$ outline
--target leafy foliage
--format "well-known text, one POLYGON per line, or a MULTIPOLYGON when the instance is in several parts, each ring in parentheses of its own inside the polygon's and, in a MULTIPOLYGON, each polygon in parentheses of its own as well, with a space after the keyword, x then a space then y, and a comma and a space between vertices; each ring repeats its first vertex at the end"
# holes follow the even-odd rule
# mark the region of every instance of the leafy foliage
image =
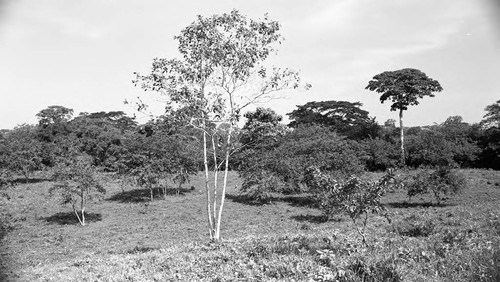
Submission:
POLYGON ((427 237, 431 235, 436 232, 436 223, 432 220, 423 220, 418 216, 412 215, 393 223, 392 230, 397 233, 403 236, 412 237, 427 237))
POLYGON ((407 110, 408 106, 417 105, 419 104, 419 100, 425 96, 434 97, 433 92, 437 92, 442 91, 442 88, 438 81, 428 77, 425 73, 416 69, 407 68, 395 71, 388 71, 375 75, 365 88, 382 94, 379 99, 382 103, 388 100, 392 102, 391 107, 391 111, 402 110, 407 110))
POLYGON ((403 111, 408 109, 408 106, 417 105, 419 104, 419 100, 425 96, 434 97, 433 92, 439 92, 443 90, 439 82, 430 78, 424 73, 416 69, 407 68, 395 71, 387 71, 376 75, 369 82, 365 89, 381 93, 380 100, 382 104, 387 100, 391 100, 391 111, 399 110, 401 147, 401 165, 405 166, 404 134, 403 117, 403 111))
MULTIPOLYGON (((198 148, 193 144, 196 140, 180 134, 170 134, 166 132, 158 125, 152 125, 152 134, 130 133, 124 138, 123 151, 121 151, 117 163, 117 168, 120 175, 129 176, 133 177, 137 185, 149 189, 151 201, 154 198, 153 191, 158 185, 161 179, 171 178, 181 184, 186 183, 189 179, 189 175, 198 172, 199 156, 196 152, 198 148)), ((166 189, 163 194, 166 195, 166 189)))
POLYGON ((362 104, 359 102, 338 101, 332 100, 331 101, 309 102, 300 106, 295 110, 287 114, 292 120, 288 126, 296 128, 300 125, 314 124, 331 127, 339 134, 352 139, 362 139, 370 137, 376 137, 378 134, 379 127, 372 117, 370 118, 367 111, 361 109, 362 104))
POLYGON ((60 196, 61 204, 70 204, 78 220, 83 227, 85 224, 85 211, 88 201, 100 199, 106 191, 104 187, 96 176, 96 169, 91 165, 91 160, 88 156, 80 155, 76 155, 70 159, 66 159, 66 162, 57 166, 53 178, 57 183, 49 190, 51 194, 56 193, 60 196), (77 210, 80 210, 80 216, 77 210))
POLYGON ((487 127, 485 128, 494 127, 500 128, 500 100, 499 100, 494 103, 490 105, 486 106, 485 110, 487 113, 483 116, 483 120, 481 122, 482 126, 487 127))
POLYGON ((367 170, 372 171, 384 171, 388 169, 397 167, 399 153, 398 150, 397 145, 393 142, 380 138, 373 139, 367 139, 360 141, 360 143, 366 155, 365 163, 367 170))
POLYGON ((444 200, 446 200, 448 195, 455 195, 463 192, 466 187, 466 180, 464 176, 458 172, 448 167, 440 167, 433 171, 425 169, 421 170, 415 174, 407 178, 404 185, 407 189, 407 193, 410 199, 415 196, 430 193, 432 193, 439 204, 444 200))
POLYGON ((181 31, 180 35, 175 37, 179 44, 178 49, 183 59, 154 59, 151 73, 145 76, 137 74, 134 84, 147 91, 153 91, 166 94, 166 113, 188 122, 190 126, 198 129, 202 132, 204 163, 206 182, 205 186, 207 198, 208 226, 210 239, 220 240, 220 226, 225 197, 230 156, 234 148, 234 135, 236 124, 240 117, 240 112, 249 105, 272 98, 275 91, 300 87, 300 77, 296 71, 274 67, 270 69, 264 67, 263 62, 275 50, 274 45, 281 40, 278 22, 269 20, 267 14, 263 20, 256 21, 241 15, 236 9, 227 14, 215 15, 208 17, 198 16, 196 20, 181 31), (217 175, 220 167, 224 167, 225 178, 220 189, 217 182, 217 175), (209 178, 209 171, 213 171, 214 176, 213 189, 210 189, 209 178), (213 157, 212 168, 209 168, 209 152, 213 157), (219 203, 217 198, 218 188, 221 196, 219 203), (223 157, 219 162, 220 150, 223 157))
POLYGON ((492 168, 498 170, 500 169, 500 100, 495 103, 487 106, 485 109, 487 112, 480 123, 480 125, 483 129, 481 133, 480 139, 478 143, 481 149, 477 164, 480 167, 488 168, 492 168))
POLYGON ((38 113, 36 115, 39 120, 39 128, 38 137, 41 141, 48 142, 56 142, 58 137, 60 137, 68 134, 72 131, 68 122, 69 122, 73 115, 73 109, 67 108, 63 106, 55 105, 43 109, 38 113))
POLYGON ((309 190, 303 183, 306 169, 311 166, 316 166, 322 170, 328 171, 342 178, 352 174, 360 174, 364 168, 356 141, 349 140, 324 127, 314 125, 312 126, 302 126, 274 141, 269 141, 265 146, 246 152, 244 164, 240 169, 240 174, 243 179, 242 191, 254 195, 266 192, 294 193, 303 192, 309 190))
POLYGON ((103 167, 111 171, 116 169, 115 165, 123 148, 122 139, 128 132, 135 131, 136 123, 133 118, 126 116, 123 112, 110 112, 82 113, 70 122, 72 129, 72 134, 76 136, 81 151, 92 157, 94 165, 103 167))
POLYGON ((4 164, 1 166, 10 171, 11 173, 22 174, 27 183, 32 172, 42 168, 42 147, 40 142, 36 138, 36 128, 29 125, 22 125, 15 128, 7 133, 4 140, 1 141, 2 152, 0 154, 0 164, 4 164))
POLYGON ((377 214, 386 210, 380 203, 382 197, 394 184, 394 172, 390 171, 386 174, 377 182, 369 182, 362 180, 358 177, 353 176, 345 180, 337 180, 329 175, 324 173, 317 167, 312 166, 307 169, 304 181, 311 189, 325 215, 329 217, 340 212, 346 213, 351 219, 358 233, 362 238, 362 243, 367 244, 365 231, 368 223, 370 213, 377 214), (359 219, 361 222, 361 227, 356 223, 359 219))
POLYGON ((452 148, 452 144, 446 140, 444 135, 440 132, 435 130, 425 130, 416 135, 408 135, 407 138, 407 147, 406 145, 408 155, 407 162, 408 165, 413 167, 426 166, 449 166, 454 164, 452 148))
POLYGON ((240 141, 244 147, 243 150, 250 148, 254 148, 258 146, 262 143, 268 140, 276 140, 286 134, 288 130, 285 125, 281 124, 282 116, 278 115, 273 109, 258 107, 254 112, 247 112, 244 116, 247 120, 240 132, 240 141))
POLYGON ((491 168, 496 170, 500 170, 500 127, 491 127, 483 131, 480 141, 478 142, 481 150, 477 162, 477 166, 485 168, 491 168))

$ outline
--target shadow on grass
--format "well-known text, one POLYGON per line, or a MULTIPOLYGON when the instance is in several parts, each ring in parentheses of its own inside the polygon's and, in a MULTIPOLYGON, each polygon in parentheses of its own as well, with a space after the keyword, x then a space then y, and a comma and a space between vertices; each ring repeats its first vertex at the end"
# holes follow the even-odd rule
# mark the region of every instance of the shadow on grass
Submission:
POLYGON ((156 248, 144 246, 137 246, 125 252, 127 254, 139 254, 148 252, 158 249, 156 248))
POLYGON ((436 207, 440 207, 453 206, 453 204, 447 203, 439 203, 439 204, 435 202, 408 202, 404 201, 406 202, 390 202, 383 205, 385 205, 389 207, 396 208, 421 208, 436 207))
MULTIPOLYGON (((108 201, 116 201, 122 203, 140 203, 147 202, 151 200, 151 193, 149 189, 134 189, 131 190, 120 192, 106 199, 108 201)), ((177 195, 177 189, 173 188, 167 188, 166 191, 163 189, 156 189, 156 187, 153 191, 153 199, 164 199, 164 192, 168 196, 177 195)), ((193 189, 180 188, 179 195, 183 195, 191 192, 195 190, 193 189)))
POLYGON ((16 178, 11 181, 11 183, 16 185, 19 184, 34 184, 47 181, 49 181, 52 179, 42 178, 27 178, 29 179, 23 178, 16 178))
POLYGON ((300 215, 292 216, 291 218, 299 222, 320 223, 324 223, 328 221, 328 219, 326 216, 322 215, 312 215, 308 214, 306 215, 300 215))
POLYGON ((230 194, 226 194, 226 198, 234 202, 241 203, 247 205, 259 206, 266 204, 271 204, 275 202, 284 202, 290 204, 291 206, 315 208, 316 204, 310 196, 306 195, 283 195, 273 196, 269 197, 264 200, 260 201, 246 195, 242 194, 238 195, 230 194))
MULTIPOLYGON (((74 212, 61 212, 48 217, 43 218, 46 222, 51 223, 62 225, 66 225, 79 224, 79 222, 74 212)), ((102 215, 98 213, 90 213, 86 212, 85 215, 85 223, 97 222, 102 220, 102 215)))

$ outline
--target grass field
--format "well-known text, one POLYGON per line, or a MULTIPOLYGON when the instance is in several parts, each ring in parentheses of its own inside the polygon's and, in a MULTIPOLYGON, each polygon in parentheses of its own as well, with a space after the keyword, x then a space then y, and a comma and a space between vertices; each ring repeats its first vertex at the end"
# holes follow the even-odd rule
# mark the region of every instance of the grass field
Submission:
POLYGON ((468 189, 464 194, 453 197, 440 206, 430 203, 431 198, 418 198, 408 202, 403 192, 387 195, 384 201, 392 215, 392 224, 382 218, 374 217, 369 226, 369 247, 363 246, 350 221, 341 215, 333 221, 323 222, 320 211, 314 208, 306 196, 280 196, 268 205, 251 205, 239 200, 237 187, 241 184, 235 172, 230 175, 222 229, 223 244, 209 243, 207 237, 202 175, 195 177, 189 185, 196 189, 186 189, 181 195, 158 196, 153 202, 149 202, 149 191, 132 187, 123 188, 120 183, 109 180, 106 185, 107 193, 104 200, 88 206, 87 226, 81 228, 69 207, 60 206, 47 192, 53 183, 41 179, 6 189, 1 197, 1 226, 0 281, 236 281, 337 281, 500 281, 500 259, 500 171, 462 170, 468 179, 468 189))

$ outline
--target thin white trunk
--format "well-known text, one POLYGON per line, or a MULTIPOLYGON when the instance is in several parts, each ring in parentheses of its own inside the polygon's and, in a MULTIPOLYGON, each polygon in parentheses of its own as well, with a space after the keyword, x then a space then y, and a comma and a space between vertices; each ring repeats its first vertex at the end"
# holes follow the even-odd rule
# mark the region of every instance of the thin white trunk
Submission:
POLYGON ((82 217, 82 225, 85 226, 85 207, 82 207, 81 211, 82 217))
POLYGON ((218 179, 218 164, 217 160, 216 141, 216 133, 214 133, 211 138, 212 142, 213 155, 214 167, 214 178, 213 197, 213 219, 215 222, 216 216, 217 199, 218 179))
MULTIPOLYGON (((208 226, 210 239, 213 239, 214 235, 214 231, 212 218, 211 211, 210 188, 209 181, 209 172, 207 150, 207 143, 206 133, 204 130, 203 135, 203 146, 204 158, 205 180, 206 196, 207 208, 208 226)), ((203 128, 206 128, 205 123, 205 121, 203 121, 203 128)))
POLYGON ((84 224, 81 219, 80 216, 79 216, 77 211, 73 203, 73 210, 80 224, 83 226, 84 224))
POLYGON ((401 152, 401 164, 404 168, 405 164, 405 159, 404 140, 404 136, 403 117, 403 111, 401 108, 399 113, 400 125, 400 136, 401 148, 400 146, 401 152))
POLYGON ((218 213, 216 231, 214 240, 220 240, 220 231, 221 219, 225 198, 227 183, 228 172, 229 164, 230 149, 231 143, 232 125, 231 123, 229 130, 226 144, 225 165, 225 170, 224 175, 223 186, 221 194, 221 202, 219 207, 219 211, 218 213))
POLYGON ((81 192, 81 204, 80 208, 81 206, 82 218, 82 224, 84 227, 85 223, 85 217, 84 213, 85 207, 85 189, 82 189, 81 192))

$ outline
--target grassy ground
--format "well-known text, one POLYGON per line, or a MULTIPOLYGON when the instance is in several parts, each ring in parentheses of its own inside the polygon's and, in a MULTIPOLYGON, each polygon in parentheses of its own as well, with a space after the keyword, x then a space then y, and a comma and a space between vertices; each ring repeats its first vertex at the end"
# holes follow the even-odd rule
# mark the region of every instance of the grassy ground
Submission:
POLYGON ((186 190, 180 195, 158 196, 153 202, 149 202, 149 190, 122 188, 118 182, 108 181, 106 199, 88 207, 88 226, 80 227, 69 207, 60 206, 48 193, 51 182, 41 180, 8 188, 0 199, 2 220, 0 224, 1 251, 0 256, 0 281, 190 281, 195 280, 218 281, 250 280, 345 281, 497 281, 500 276, 500 171, 463 170, 469 181, 468 190, 462 195, 451 198, 444 205, 438 206, 428 202, 433 198, 418 198, 409 203, 403 193, 390 194, 383 200, 392 214, 392 224, 381 218, 374 218, 369 227, 369 248, 363 246, 347 218, 340 217, 333 221, 323 222, 319 211, 311 206, 311 202, 304 196, 286 196, 277 198, 273 203, 261 206, 251 205, 239 201, 237 187, 241 184, 236 174, 231 174, 228 187, 228 198, 223 215, 222 244, 209 244, 207 238, 202 176, 195 177, 191 183, 196 189, 186 190))

